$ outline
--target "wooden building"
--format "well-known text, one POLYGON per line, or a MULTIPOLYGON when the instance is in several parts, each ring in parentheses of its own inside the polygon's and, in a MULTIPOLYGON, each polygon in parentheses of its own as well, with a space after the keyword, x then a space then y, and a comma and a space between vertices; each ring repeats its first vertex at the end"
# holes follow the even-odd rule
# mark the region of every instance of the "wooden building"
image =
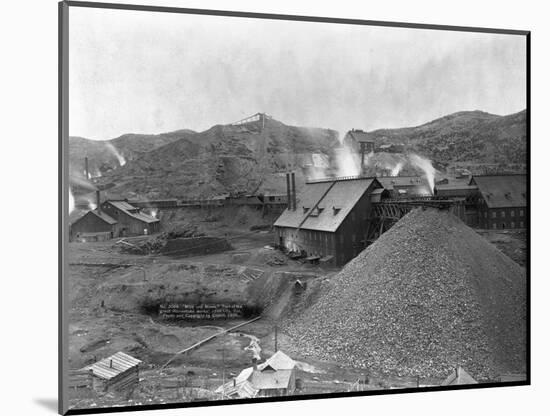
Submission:
POLYGON ((293 394, 296 389, 296 362, 281 351, 278 351, 262 364, 246 368, 239 373, 239 375, 232 380, 218 388, 215 392, 225 397, 234 398, 271 397, 285 396, 293 394))
POLYGON ((443 184, 436 184, 434 190, 434 194, 436 197, 454 200, 463 202, 464 208, 464 217, 461 217, 468 226, 473 227, 479 227, 479 190, 477 186, 462 182, 463 183, 443 184))
POLYGON ((93 241, 102 241, 113 238, 117 233, 118 224, 116 220, 101 210, 95 209, 88 212, 70 224, 69 231, 69 237, 70 241, 88 242, 93 241))
POLYGON ((493 229, 521 229, 526 228, 528 223, 527 198, 527 179, 526 175, 512 174, 507 175, 485 175, 472 177, 469 184, 473 186, 477 186, 479 190, 478 210, 479 214, 479 226, 482 228, 493 229))
POLYGON ((428 181, 425 177, 419 176, 381 176, 377 178, 380 183, 389 193, 391 198, 412 198, 422 196, 432 196, 432 191, 428 181))
POLYGON ((302 253, 313 259, 317 259, 335 265, 343 265, 365 248, 367 225, 371 204, 370 194, 375 190, 383 187, 376 178, 357 177, 346 179, 330 179, 306 183, 300 194, 296 198, 296 204, 291 203, 283 212, 274 224, 277 245, 285 247, 288 251, 302 253))
POLYGON ((149 235, 160 231, 160 221, 157 219, 140 211, 140 209, 130 204, 124 200, 110 200, 102 203, 100 209, 118 222, 116 237, 132 236, 139 235, 149 235))
POLYGON ((91 371, 93 378, 93 389, 99 392, 117 392, 121 393, 130 392, 139 384, 139 367, 141 361, 129 355, 122 352, 117 353, 82 369, 84 371, 91 371))

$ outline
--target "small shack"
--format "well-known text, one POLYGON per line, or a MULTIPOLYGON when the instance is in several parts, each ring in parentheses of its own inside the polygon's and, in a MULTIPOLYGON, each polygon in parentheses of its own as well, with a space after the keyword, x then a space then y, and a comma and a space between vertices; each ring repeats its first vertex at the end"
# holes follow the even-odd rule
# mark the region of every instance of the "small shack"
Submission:
POLYGON ((281 351, 277 351, 274 355, 262 364, 246 368, 235 378, 217 389, 216 393, 221 394, 226 397, 233 398, 272 397, 291 395, 296 389, 296 362, 281 351))
POLYGON ((459 366, 455 368, 452 374, 451 374, 443 381, 442 386, 453 385, 479 384, 468 372, 459 366))
POLYGON ((93 388, 98 392, 116 392, 123 393, 133 391, 139 382, 139 365, 143 362, 123 352, 117 352, 117 353, 82 369, 82 371, 90 371, 93 376, 93 388))

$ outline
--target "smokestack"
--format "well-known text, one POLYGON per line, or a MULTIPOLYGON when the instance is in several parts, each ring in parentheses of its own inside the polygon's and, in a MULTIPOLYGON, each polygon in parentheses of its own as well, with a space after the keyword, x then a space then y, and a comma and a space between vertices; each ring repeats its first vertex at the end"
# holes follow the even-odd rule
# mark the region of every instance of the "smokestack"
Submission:
POLYGON ((287 209, 290 211, 292 208, 291 194, 290 183, 290 174, 288 173, 286 173, 286 177, 287 193, 287 209))
POLYGON ((101 205, 100 194, 100 190, 97 190, 96 193, 96 201, 97 209, 98 213, 101 213, 101 205))
POLYGON ((90 179, 89 170, 88 159, 89 158, 85 157, 85 171, 86 179, 90 179))
POLYGON ((296 198, 295 179, 295 175, 293 171, 291 174, 292 196, 292 208, 295 212, 296 208, 296 198))

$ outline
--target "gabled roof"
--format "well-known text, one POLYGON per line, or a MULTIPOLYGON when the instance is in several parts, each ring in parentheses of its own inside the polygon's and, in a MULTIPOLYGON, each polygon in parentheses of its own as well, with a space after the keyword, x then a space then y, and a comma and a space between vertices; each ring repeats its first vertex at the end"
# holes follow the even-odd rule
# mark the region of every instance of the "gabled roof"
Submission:
POLYGON ((371 185, 375 188, 382 187, 375 178, 356 178, 350 179, 307 183, 297 196, 297 210, 290 210, 286 209, 276 221, 273 226, 282 227, 298 228, 331 232, 335 232, 352 209, 371 185))
POLYGON ((446 378, 442 385, 450 385, 471 384, 478 384, 478 382, 471 376, 460 366, 455 369, 455 371, 446 378))
POLYGON ((159 222, 159 220, 142 212, 137 208, 130 204, 126 201, 116 201, 110 200, 104 202, 107 203, 122 211, 128 215, 136 219, 145 223, 152 223, 159 222))
POLYGON ((271 389, 286 389, 289 385, 292 374, 292 370, 280 370, 276 371, 271 371, 267 372, 257 371, 253 371, 250 381, 251 385, 256 389, 260 390, 271 389))
POLYGON ((83 370, 92 370, 93 374, 94 375, 105 380, 109 380, 130 369, 139 365, 142 361, 122 352, 117 352, 117 353, 98 362, 84 368, 83 370))
POLYGON ((97 209, 89 211, 87 213, 79 217, 70 224, 72 225, 78 222, 84 218, 89 215, 93 215, 110 225, 113 225, 117 223, 117 221, 105 213, 103 212, 98 212, 97 209))
POLYGON ((470 185, 477 185, 482 196, 489 208, 520 207, 525 207, 527 204, 526 192, 527 186, 527 179, 526 175, 484 175, 471 177, 470 185))
POLYGON ((282 370, 292 370, 296 366, 296 362, 289 357, 283 352, 279 350, 267 360, 263 363, 258 366, 258 370, 263 370, 270 367, 277 371, 282 370))

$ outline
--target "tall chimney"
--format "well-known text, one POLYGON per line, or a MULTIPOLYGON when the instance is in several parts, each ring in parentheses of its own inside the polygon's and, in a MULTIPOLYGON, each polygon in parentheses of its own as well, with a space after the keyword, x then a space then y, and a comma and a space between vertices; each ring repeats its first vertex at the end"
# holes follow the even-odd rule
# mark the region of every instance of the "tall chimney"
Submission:
POLYGON ((89 157, 85 157, 85 171, 86 179, 90 179, 89 171, 88 158, 89 157))
POLYGON ((293 172, 291 172, 291 177, 292 195, 292 208, 295 212, 296 208, 296 198, 295 179, 295 173, 293 172))
POLYGON ((101 213, 101 205, 100 194, 100 190, 96 190, 96 201, 97 209, 98 213, 101 213))
POLYGON ((286 178, 287 196, 287 209, 290 211, 292 208, 291 202, 292 204, 291 198, 290 179, 290 174, 288 173, 286 173, 286 178))

